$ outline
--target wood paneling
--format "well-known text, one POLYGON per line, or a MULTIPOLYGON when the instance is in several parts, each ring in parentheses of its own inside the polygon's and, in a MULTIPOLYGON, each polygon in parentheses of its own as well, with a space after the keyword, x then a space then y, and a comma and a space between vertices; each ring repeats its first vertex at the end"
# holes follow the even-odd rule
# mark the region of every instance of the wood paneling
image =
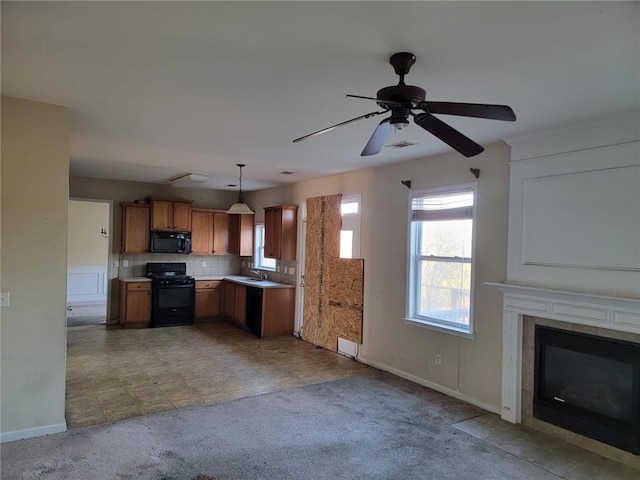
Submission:
POLYGON ((363 296, 364 268, 364 259, 330 258, 329 263, 327 282, 328 286, 327 299, 327 316, 331 319, 328 324, 336 336, 359 344, 362 344, 363 296))
POLYGON ((304 313, 302 336, 305 340, 337 352, 337 337, 328 323, 330 319, 327 314, 328 296, 328 285, 327 280, 329 259, 339 257, 340 247, 341 213, 341 194, 307 199, 307 226, 305 252, 305 280, 304 313))

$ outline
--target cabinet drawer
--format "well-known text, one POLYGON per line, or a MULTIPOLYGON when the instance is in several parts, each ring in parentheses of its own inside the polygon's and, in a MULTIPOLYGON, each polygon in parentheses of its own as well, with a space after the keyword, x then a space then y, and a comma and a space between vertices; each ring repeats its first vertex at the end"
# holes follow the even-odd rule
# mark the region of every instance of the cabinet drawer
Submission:
POLYGON ((126 290, 129 291, 151 291, 151 286, 152 286, 151 282, 128 282, 126 285, 126 290))
POLYGON ((220 284, 220 281, 208 280, 199 280, 201 281, 196 281, 195 286, 196 290, 207 289, 213 289, 217 288, 220 284))

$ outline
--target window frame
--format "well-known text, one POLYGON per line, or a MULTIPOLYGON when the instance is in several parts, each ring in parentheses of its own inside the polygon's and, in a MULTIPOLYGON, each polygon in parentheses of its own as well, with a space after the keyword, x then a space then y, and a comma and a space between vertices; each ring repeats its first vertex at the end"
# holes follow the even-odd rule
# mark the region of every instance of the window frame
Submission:
POLYGON ((341 204, 357 203, 358 207, 358 211, 354 213, 341 213, 341 218, 342 222, 341 231, 348 231, 352 232, 352 256, 343 258, 360 258, 361 242, 362 203, 362 198, 361 194, 353 194, 349 195, 342 195, 341 204))
POLYGON ((254 244, 254 261, 253 268, 275 272, 276 270, 276 260, 273 258, 274 264, 273 266, 264 265, 264 251, 265 223, 255 223, 254 244))
POLYGON ((407 272, 407 285, 404 322, 409 325, 436 330, 442 332, 462 336, 468 338, 474 338, 474 327, 475 281, 477 237, 478 182, 466 183, 409 190, 407 213, 408 217, 407 272), (420 238, 417 231, 417 226, 412 217, 412 207, 413 199, 417 197, 453 194, 467 192, 473 193, 473 202, 471 218, 472 222, 471 270, 470 279, 469 306, 469 323, 468 328, 461 327, 457 324, 453 324, 443 320, 417 314, 417 302, 420 294, 418 290, 420 286, 419 277, 419 265, 421 256, 418 252, 420 238))

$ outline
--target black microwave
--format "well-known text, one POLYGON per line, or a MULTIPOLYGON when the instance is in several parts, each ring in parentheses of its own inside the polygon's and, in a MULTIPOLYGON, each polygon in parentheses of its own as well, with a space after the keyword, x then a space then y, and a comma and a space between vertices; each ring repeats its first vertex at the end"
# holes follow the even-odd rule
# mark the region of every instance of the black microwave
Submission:
POLYGON ((181 233, 165 232, 156 231, 151 232, 150 247, 150 252, 155 253, 178 253, 187 254, 191 253, 191 233, 187 232, 181 233))

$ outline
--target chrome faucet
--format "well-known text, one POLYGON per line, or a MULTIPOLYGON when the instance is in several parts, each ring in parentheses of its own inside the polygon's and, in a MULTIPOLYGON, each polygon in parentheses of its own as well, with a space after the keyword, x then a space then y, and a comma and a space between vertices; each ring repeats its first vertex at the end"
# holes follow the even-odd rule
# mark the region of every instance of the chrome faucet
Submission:
POLYGON ((257 278, 264 280, 267 280, 267 273, 262 273, 261 271, 257 270, 250 270, 250 273, 255 274, 257 278))

